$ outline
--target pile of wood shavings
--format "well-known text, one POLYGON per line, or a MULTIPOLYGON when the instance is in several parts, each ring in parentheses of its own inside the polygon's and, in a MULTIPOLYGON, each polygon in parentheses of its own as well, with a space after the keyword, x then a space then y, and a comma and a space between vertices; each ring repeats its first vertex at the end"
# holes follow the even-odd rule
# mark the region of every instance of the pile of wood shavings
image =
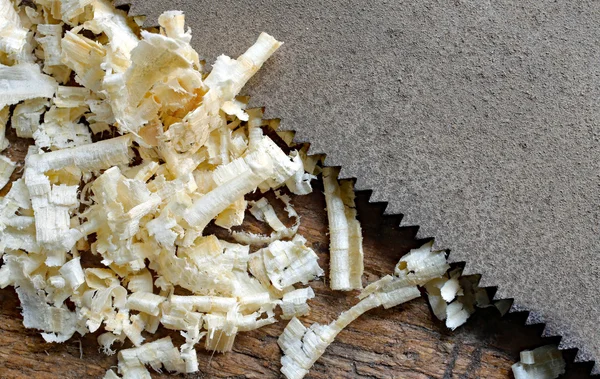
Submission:
MULTIPOLYGON (((296 150, 288 155, 260 129, 265 125, 260 109, 247 110, 243 98, 236 97, 243 86, 281 44, 265 33, 240 58, 219 57, 208 74, 190 44, 191 32, 185 30, 182 12, 167 12, 160 17, 158 34, 143 30, 131 18, 107 1, 41 1, 19 5, 2 0, 1 79, 2 150, 7 146, 4 129, 9 122, 18 137, 35 139, 26 157, 23 177, 15 181, 0 204, 0 245, 4 262, 0 272, 0 287, 15 286, 23 308, 24 326, 41 330, 47 342, 63 342, 77 333, 81 335, 103 329, 97 340, 108 355, 116 345, 128 340, 136 347, 119 351, 119 374, 128 377, 150 377, 145 365, 177 372, 197 372, 196 345, 202 340, 206 349, 221 352, 231 351, 236 334, 276 322, 274 309, 279 306, 285 319, 308 313, 307 300, 315 295, 309 288, 294 288, 324 274, 315 254, 297 232, 299 220, 286 194, 277 193, 297 223, 286 228, 265 197, 249 205, 252 214, 272 227, 272 235, 259 235, 238 231, 231 236, 244 244, 224 241, 202 233, 210 222, 227 229, 242 224, 248 203, 244 195, 258 190, 264 192, 283 187, 298 195, 312 192, 310 183, 317 161, 296 150), (143 344, 160 325, 181 332, 186 342, 177 349, 169 338, 143 344), (92 254, 98 257, 96 266, 82 265, 81 254, 92 254), (250 254, 252 245, 264 247, 250 254)), ((3 188, 17 165, 3 156, 0 165, 3 188)))
MULTIPOLYGON (((230 352, 237 334, 276 322, 276 307, 281 309, 281 319, 292 319, 278 341, 283 351, 282 372, 289 378, 302 378, 342 329, 367 310, 380 306, 388 308, 420 296, 419 285, 427 289, 434 312, 453 329, 465 322, 476 306, 490 305, 475 283, 459 283, 460 272, 449 272, 445 254, 427 244, 402 258, 395 272, 364 288, 358 303, 329 325, 303 326, 297 318, 310 312, 307 301, 315 296, 308 282, 324 274, 306 239, 297 233, 300 220, 288 196, 277 190, 285 187, 296 196, 311 193, 311 180, 321 172, 317 157, 308 156, 305 150, 285 152, 261 130, 267 124, 260 109, 246 109, 247 99, 238 96, 240 90, 282 43, 265 33, 237 60, 220 55, 209 74, 190 45, 191 31, 185 29, 182 12, 165 12, 159 19, 160 28, 155 32, 141 29, 141 22, 103 0, 70 1, 40 0, 21 4, 0 0, 0 152, 6 148, 5 129, 9 124, 20 138, 32 138, 35 142, 27 153, 23 177, 11 183, 10 192, 0 200, 0 250, 4 263, 0 270, 0 287, 14 286, 22 304, 25 327, 39 329, 47 342, 64 342, 74 335, 104 330, 97 339, 106 354, 114 354, 115 345, 128 340, 136 347, 119 351, 118 374, 128 378, 150 378, 147 367, 187 373, 199 371, 195 347, 202 342, 207 351, 230 352), (242 224, 246 210, 273 230, 268 236, 239 230, 231 233, 231 243, 203 233, 210 223, 226 229, 242 224), (295 223, 289 227, 280 220, 266 197, 249 203, 247 193, 274 191, 295 223), (186 342, 177 349, 169 337, 145 343, 160 326, 181 332, 186 342), (91 267, 80 259, 90 253, 99 263, 91 267)), ((323 172, 331 241, 330 283, 334 290, 362 290, 363 260, 361 227, 356 218, 352 183, 337 181, 337 170, 326 167, 323 172)), ((0 154, 0 189, 6 185, 18 165, 0 154)), ((111 369, 106 378, 119 377, 111 369)))

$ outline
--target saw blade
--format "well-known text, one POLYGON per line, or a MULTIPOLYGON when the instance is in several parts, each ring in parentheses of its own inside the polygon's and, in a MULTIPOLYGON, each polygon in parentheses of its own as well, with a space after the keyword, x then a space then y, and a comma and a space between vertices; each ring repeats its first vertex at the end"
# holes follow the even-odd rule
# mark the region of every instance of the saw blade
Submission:
POLYGON ((499 285, 498 297, 515 298, 516 304, 537 314, 547 323, 547 334, 563 336, 562 347, 580 349, 580 359, 593 360, 600 358, 600 336, 597 332, 600 306, 599 174, 598 163, 600 120, 597 103, 600 96, 600 4, 592 1, 446 1, 336 1, 332 0, 274 1, 133 0, 131 14, 148 15, 147 25, 154 24, 162 10, 184 10, 194 46, 209 64, 219 54, 240 55, 263 30, 285 43, 246 88, 254 105, 267 106, 267 116, 281 118, 283 128, 297 131, 297 140, 312 142, 311 153, 327 153, 327 164, 343 166, 341 176, 357 178, 358 189, 374 189, 374 200, 389 201, 388 213, 402 213, 404 225, 420 225, 420 236, 435 236, 437 246, 451 249, 451 259, 466 262, 466 272, 483 274, 483 285, 499 285))

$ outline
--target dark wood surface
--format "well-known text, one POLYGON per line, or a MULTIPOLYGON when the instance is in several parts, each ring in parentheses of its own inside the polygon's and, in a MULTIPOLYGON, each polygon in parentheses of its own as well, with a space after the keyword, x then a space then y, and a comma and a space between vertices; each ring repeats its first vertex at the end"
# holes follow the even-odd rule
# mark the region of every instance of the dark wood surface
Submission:
MULTIPOLYGON (((306 378, 401 378, 414 379, 437 378, 511 378, 510 367, 516 361, 521 350, 558 342, 557 338, 540 338, 542 326, 524 326, 526 313, 513 313, 501 318, 495 309, 479 309, 465 325, 452 332, 433 316, 424 297, 388 310, 376 309, 365 314, 343 331, 314 366, 306 378)), ((11 287, 0 291, 0 378, 101 378, 108 368, 116 366, 117 356, 106 356, 99 351, 96 339, 98 333, 75 337, 62 344, 46 344, 37 331, 23 328, 17 295, 11 287)), ((186 377, 195 378, 229 377, 234 378, 279 378, 280 351, 276 342, 287 321, 283 321, 255 331, 238 334, 232 353, 211 355, 198 345, 200 372, 186 377)), ((416 228, 398 228, 399 216, 383 216, 384 205, 368 203, 369 193, 358 193, 357 204, 364 234, 365 268, 364 283, 369 283, 392 271, 397 260, 410 249, 419 246, 423 241, 415 241, 416 228)), ((299 233, 305 236, 318 255, 327 277, 328 259, 327 220, 321 182, 316 180, 312 195, 293 197, 293 204, 302 218, 299 233)), ((306 323, 330 323, 341 312, 356 303, 356 293, 343 293, 330 290, 324 280, 311 282, 317 297, 310 302, 312 313, 301 320, 306 323)), ((17 140, 9 130, 11 145, 5 154, 22 163, 28 141, 17 140)), ((565 352, 568 363, 567 378, 586 378, 590 364, 571 364, 574 352, 565 352)), ((177 346, 184 341, 178 334, 161 329, 147 340, 170 334, 177 346)), ((266 230, 249 215, 243 229, 266 230)), ((219 228, 211 228, 219 237, 227 238, 229 233, 219 228)), ((153 377, 178 377, 175 375, 153 374, 153 377)), ((21 175, 18 169, 14 177, 21 175)), ((5 187, 0 195, 7 193, 5 187)))

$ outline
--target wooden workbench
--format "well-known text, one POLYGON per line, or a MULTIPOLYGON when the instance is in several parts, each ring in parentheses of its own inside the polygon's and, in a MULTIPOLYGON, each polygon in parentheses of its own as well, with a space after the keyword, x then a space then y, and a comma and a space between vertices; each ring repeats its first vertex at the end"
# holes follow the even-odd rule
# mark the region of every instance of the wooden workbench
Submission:
MULTIPOLYGON (((414 379, 437 378, 507 378, 512 376, 510 366, 518 360, 519 351, 549 343, 556 343, 558 339, 540 339, 542 326, 523 326, 527 314, 513 313, 501 318, 494 308, 478 310, 464 326, 452 333, 432 315, 425 298, 420 298, 390 310, 376 309, 365 314, 343 331, 314 366, 307 378, 401 378, 414 379)), ((0 291, 0 378, 101 378, 107 369, 117 364, 116 356, 106 356, 99 351, 96 338, 99 333, 89 334, 81 338, 77 335, 63 344, 46 344, 37 331, 24 329, 18 299, 12 287, 0 291)), ((256 331, 240 334, 237 338, 232 353, 211 355, 199 348, 200 373, 189 375, 190 378, 279 378, 280 351, 275 341, 287 323, 283 321, 256 331)), ((369 283, 392 271, 400 256, 423 242, 413 240, 417 228, 398 228, 400 217, 382 216, 384 205, 368 203, 368 193, 359 193, 357 199, 358 214, 364 230, 365 269, 364 282, 369 283)), ((312 195, 293 198, 293 204, 302 218, 299 233, 305 236, 320 258, 320 264, 327 272, 328 264, 327 220, 321 182, 316 180, 312 195)), ((312 313, 301 321, 327 323, 336 318, 339 313, 356 303, 356 293, 333 292, 323 280, 310 283, 317 296, 310 303, 312 313)), ((9 139, 13 142, 6 154, 22 163, 28 141, 18 140, 9 130, 9 139)), ((583 364, 570 364, 574 352, 567 352, 568 378, 585 378, 591 366, 583 364)), ((244 229, 263 230, 261 225, 249 215, 244 229)), ((183 340, 178 334, 160 328, 159 336, 171 334, 177 347, 183 340)), ((213 227, 210 231, 227 239, 227 231, 213 227)), ((175 375, 156 374, 155 377, 175 377, 175 375)), ((14 177, 21 175, 18 169, 14 177)), ((6 194, 7 187, 0 194, 6 194)))

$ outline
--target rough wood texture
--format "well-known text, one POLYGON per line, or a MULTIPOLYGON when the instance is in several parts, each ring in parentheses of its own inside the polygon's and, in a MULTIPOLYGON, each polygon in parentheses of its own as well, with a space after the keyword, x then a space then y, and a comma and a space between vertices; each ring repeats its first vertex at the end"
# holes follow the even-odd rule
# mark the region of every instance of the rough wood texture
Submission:
MULTIPOLYGON (((556 343, 557 339, 540 339, 542 326, 522 326, 527 315, 514 313, 502 318, 495 309, 479 310, 466 325, 451 333, 432 315, 424 297, 390 310, 377 309, 369 312, 345 329, 309 373, 308 378, 399 378, 415 379, 436 378, 511 378, 510 367, 518 358, 518 351, 548 343, 556 343)), ((74 338, 63 344, 46 344, 36 330, 27 330, 22 325, 18 299, 13 288, 0 290, 0 378, 87 378, 102 377, 107 369, 117 364, 116 356, 108 357, 99 352, 96 338, 99 333, 74 338)), ((286 325, 284 321, 259 330, 239 335, 231 353, 212 355, 199 349, 200 372, 189 378, 279 378, 280 352, 275 340, 286 325)), ((416 229, 398 228, 399 218, 395 216, 382 216, 384 205, 368 203, 369 193, 358 193, 357 200, 359 215, 364 231, 365 269, 364 282, 368 283, 392 271, 399 257, 422 242, 414 239, 416 229)), ((321 265, 326 271, 328 266, 327 220, 321 182, 315 183, 315 190, 311 195, 293 198, 293 202, 302 219, 299 233, 306 237, 319 256, 321 265)), ((332 292, 323 281, 311 283, 317 296, 310 304, 313 312, 302 321, 328 323, 356 302, 355 293, 332 292)), ((9 131, 9 139, 13 142, 6 154, 14 160, 22 161, 29 141, 16 139, 9 131)), ((585 378, 590 366, 585 364, 570 365, 567 378, 585 378)), ((258 231, 263 227, 249 215, 244 229, 258 231)), ((160 337, 170 333, 176 344, 184 340, 176 333, 159 329, 160 337)), ((218 228, 209 230, 225 239, 227 232, 218 228)), ((172 376, 155 374, 156 378, 172 376)), ((14 177, 21 175, 18 169, 14 177)), ((573 351, 568 354, 572 360, 573 351)))

